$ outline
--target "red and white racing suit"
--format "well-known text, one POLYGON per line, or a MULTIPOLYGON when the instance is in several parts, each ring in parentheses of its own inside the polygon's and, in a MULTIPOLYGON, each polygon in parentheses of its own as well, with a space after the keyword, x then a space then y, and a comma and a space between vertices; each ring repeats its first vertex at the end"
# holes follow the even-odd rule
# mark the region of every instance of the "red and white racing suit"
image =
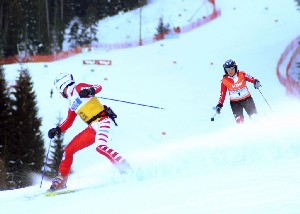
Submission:
POLYGON ((221 86, 220 95, 218 103, 222 104, 223 106, 224 100, 225 100, 227 91, 229 92, 231 109, 237 122, 238 123, 242 123, 244 121, 243 110, 244 109, 251 118, 251 114, 252 115, 257 113, 256 107, 246 84, 246 82, 250 82, 254 84, 255 78, 247 74, 243 71, 238 71, 234 76, 224 75, 222 80, 221 82, 221 86))
POLYGON ((67 176, 70 172, 71 166, 73 162, 73 157, 76 152, 91 145, 95 142, 97 142, 96 150, 101 154, 108 158, 120 171, 120 173, 126 173, 126 171, 129 166, 126 161, 119 153, 115 151, 107 145, 108 140, 110 135, 110 130, 112 123, 111 119, 105 114, 104 107, 100 102, 98 98, 91 96, 83 98, 80 98, 78 93, 83 89, 93 87, 95 90, 95 94, 99 93, 103 88, 99 85, 93 85, 84 83, 80 83, 74 86, 69 86, 67 90, 69 105, 68 114, 66 119, 60 125, 61 132, 65 132, 67 129, 71 127, 77 115, 86 123, 88 124, 88 127, 74 137, 69 144, 65 147, 64 155, 59 167, 59 170, 62 176, 67 176))

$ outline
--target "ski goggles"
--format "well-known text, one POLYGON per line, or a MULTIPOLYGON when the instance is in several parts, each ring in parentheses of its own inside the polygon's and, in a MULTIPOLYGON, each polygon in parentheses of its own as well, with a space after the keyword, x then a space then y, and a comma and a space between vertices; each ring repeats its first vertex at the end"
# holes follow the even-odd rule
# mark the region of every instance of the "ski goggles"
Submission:
POLYGON ((234 65, 233 67, 227 67, 225 68, 226 72, 228 72, 234 69, 235 69, 234 65))

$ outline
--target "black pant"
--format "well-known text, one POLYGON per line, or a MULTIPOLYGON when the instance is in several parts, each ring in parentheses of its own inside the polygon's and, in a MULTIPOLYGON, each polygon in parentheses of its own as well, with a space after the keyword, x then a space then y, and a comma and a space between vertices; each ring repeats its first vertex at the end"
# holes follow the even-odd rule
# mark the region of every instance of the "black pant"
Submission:
POLYGON ((252 114, 257 114, 257 112, 255 104, 252 97, 251 96, 247 98, 239 101, 230 101, 230 105, 234 116, 236 119, 237 121, 237 118, 243 118, 243 110, 244 108, 250 118, 252 114))

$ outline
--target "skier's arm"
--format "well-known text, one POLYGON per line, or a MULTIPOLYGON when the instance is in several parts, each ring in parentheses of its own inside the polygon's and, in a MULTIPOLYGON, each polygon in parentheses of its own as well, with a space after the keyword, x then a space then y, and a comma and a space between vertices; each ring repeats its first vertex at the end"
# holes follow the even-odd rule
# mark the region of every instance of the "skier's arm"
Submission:
POLYGON ((61 133, 66 131, 73 123, 77 115, 73 110, 72 112, 69 108, 68 113, 68 115, 65 121, 60 125, 54 128, 51 128, 48 132, 48 136, 51 140, 52 139, 57 135, 60 135, 61 133))
POLYGON ((72 111, 69 108, 68 113, 68 115, 64 122, 61 123, 59 127, 61 131, 61 132, 65 132, 67 129, 71 127, 77 115, 76 112, 72 111))
POLYGON ((221 86, 220 95, 218 103, 215 108, 217 114, 220 114, 221 112, 221 110, 223 106, 224 101, 226 96, 227 88, 223 83, 223 82, 222 80, 221 86))
POLYGON ((95 84, 94 85, 83 83, 81 83, 76 86, 76 90, 78 91, 79 95, 81 98, 91 96, 93 96, 101 91, 102 89, 101 85, 95 84))
POLYGON ((252 76, 248 74, 244 73, 245 79, 245 80, 249 82, 254 83, 254 81, 257 79, 252 76))
POLYGON ((261 87, 260 81, 254 77, 251 76, 245 73, 245 77, 246 81, 250 82, 254 84, 254 88, 257 89, 260 87, 261 87))
POLYGON ((102 89, 102 86, 97 84, 91 86, 95 89, 95 94, 99 93, 102 89))
POLYGON ((218 103, 219 104, 223 105, 224 102, 226 97, 227 88, 223 83, 222 81, 221 86, 220 95, 218 103))

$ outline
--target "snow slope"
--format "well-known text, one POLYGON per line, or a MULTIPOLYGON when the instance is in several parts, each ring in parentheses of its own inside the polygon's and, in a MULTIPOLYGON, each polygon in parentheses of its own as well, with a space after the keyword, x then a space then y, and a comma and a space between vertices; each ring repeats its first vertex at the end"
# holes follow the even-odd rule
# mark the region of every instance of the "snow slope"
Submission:
MULTIPOLYGON (((120 177, 107 160, 97 153, 94 145, 76 154, 71 175, 68 184, 69 188, 87 187, 84 191, 50 198, 32 196, 39 191, 40 175, 36 175, 36 186, 17 190, 0 192, 1 213, 99 213, 146 214, 239 213, 300 213, 300 150, 298 125, 300 120, 299 101, 287 96, 284 89, 277 79, 275 71, 278 59, 288 43, 299 34, 299 13, 296 9, 294 1, 270 0, 221 0, 216 3, 222 12, 221 17, 189 33, 181 34, 179 38, 160 41, 150 45, 129 49, 110 51, 97 50, 52 63, 30 63, 26 65, 32 74, 43 123, 42 130, 46 138, 48 129, 56 125, 58 113, 65 117, 68 103, 55 92, 53 99, 49 98, 54 77, 61 71, 72 72, 77 81, 97 82, 103 85, 103 90, 100 96, 162 107, 162 110, 101 99, 103 103, 111 106, 118 115, 117 124, 112 143, 114 148, 127 158, 130 164, 140 172, 138 178, 120 177), (221 114, 216 116, 214 123, 210 119, 214 113, 212 109, 218 100, 223 61, 229 58, 236 59, 240 70, 244 70, 259 79, 262 83, 261 94, 250 85, 249 86, 260 114, 259 120, 255 122, 246 119, 246 123, 240 127, 236 125, 227 99, 221 114), (112 66, 82 65, 84 59, 109 59, 113 62, 112 66)), ((12 84, 21 65, 5 65, 7 79, 12 84)), ((65 136, 66 142, 86 126, 78 119, 65 136)), ((178 13, 177 8, 169 4, 169 12, 178 13)), ((45 180, 42 189, 48 188, 51 181, 45 180)), ((190 8, 196 11, 195 2, 191 2, 190 8)))

